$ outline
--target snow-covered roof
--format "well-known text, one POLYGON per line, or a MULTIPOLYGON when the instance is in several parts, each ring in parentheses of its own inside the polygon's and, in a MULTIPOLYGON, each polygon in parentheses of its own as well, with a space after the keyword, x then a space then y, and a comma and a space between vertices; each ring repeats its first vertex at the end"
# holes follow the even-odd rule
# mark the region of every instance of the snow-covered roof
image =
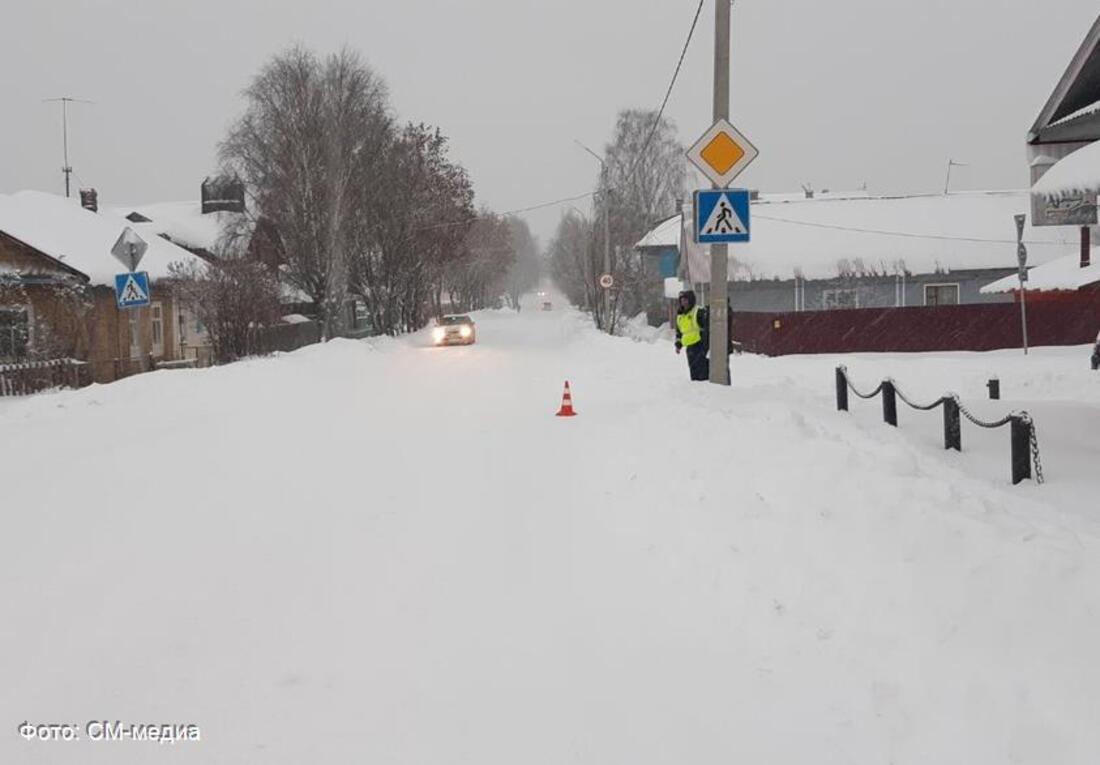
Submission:
MULTIPOLYGON (((1063 257, 1028 270, 1027 290, 1046 291, 1066 290, 1072 291, 1100 282, 1100 248, 1094 248, 1090 265, 1084 268, 1080 266, 1080 253, 1063 257)), ((1005 293, 1019 289, 1018 276, 1012 275, 996 281, 982 288, 981 292, 986 294, 1005 293)))
POLYGON ((1033 188, 1033 192, 1050 196, 1057 196, 1077 192, 1091 192, 1100 190, 1100 140, 1079 149, 1060 160, 1043 175, 1033 188))
POLYGON ((201 202, 191 201, 115 207, 113 212, 123 218, 135 213, 148 220, 131 223, 134 229, 143 235, 160 235, 183 247, 212 253, 216 251, 226 229, 241 222, 243 217, 238 213, 228 212, 216 212, 203 214, 201 202))
MULTIPOLYGON (((126 227, 137 228, 128 221, 109 212, 93 213, 81 207, 77 200, 41 192, 24 191, 9 195, 0 195, 0 231, 84 274, 94 285, 113 285, 115 275, 125 270, 111 254, 110 250, 126 227)), ((139 267, 155 280, 169 276, 169 265, 174 262, 203 262, 192 253, 158 237, 142 234, 149 247, 139 267)))
MULTIPOLYGON (((946 195, 831 199, 821 198, 776 202, 765 198, 752 204, 752 244, 730 246, 730 274, 732 279, 789 279, 797 275, 813 279, 833 278, 844 272, 894 274, 901 268, 912 274, 1016 267, 1015 215, 1030 211, 1030 197, 1027 191, 963 192, 946 195)), ((1078 231, 1051 227, 1034 228, 1028 225, 1024 234, 1034 263, 1045 263, 1077 250, 1078 231)), ((640 248, 679 247, 681 216, 676 216, 658 225, 636 245, 640 248)), ((688 259, 698 255, 696 245, 689 245, 688 259)))

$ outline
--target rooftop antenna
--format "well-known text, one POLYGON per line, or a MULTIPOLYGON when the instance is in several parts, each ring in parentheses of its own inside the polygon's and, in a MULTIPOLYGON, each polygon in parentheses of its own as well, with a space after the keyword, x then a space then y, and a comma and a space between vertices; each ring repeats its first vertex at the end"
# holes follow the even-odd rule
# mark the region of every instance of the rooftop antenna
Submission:
POLYGON ((45 99, 43 102, 55 103, 59 101, 62 105, 63 127, 63 140, 64 162, 62 169, 65 179, 65 194, 66 198, 70 197, 71 177, 73 170, 69 162, 68 149, 67 108, 69 103, 75 103, 92 104, 92 101, 68 97, 45 99))
POLYGON ((968 167, 968 164, 957 162, 949 158, 947 168, 947 174, 945 184, 944 194, 945 196, 949 194, 949 188, 951 177, 952 167, 968 167))

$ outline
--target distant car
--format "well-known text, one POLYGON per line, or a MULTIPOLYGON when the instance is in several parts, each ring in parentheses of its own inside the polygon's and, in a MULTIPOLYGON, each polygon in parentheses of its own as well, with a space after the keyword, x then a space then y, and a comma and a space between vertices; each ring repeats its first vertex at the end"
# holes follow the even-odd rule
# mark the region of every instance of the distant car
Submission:
POLYGON ((553 306, 551 301, 544 301, 542 305, 542 311, 553 311, 553 306))
POLYGON ((469 316, 461 315, 444 316, 437 320, 436 325, 432 331, 433 342, 436 346, 453 345, 473 345, 476 341, 476 326, 474 322, 469 316))

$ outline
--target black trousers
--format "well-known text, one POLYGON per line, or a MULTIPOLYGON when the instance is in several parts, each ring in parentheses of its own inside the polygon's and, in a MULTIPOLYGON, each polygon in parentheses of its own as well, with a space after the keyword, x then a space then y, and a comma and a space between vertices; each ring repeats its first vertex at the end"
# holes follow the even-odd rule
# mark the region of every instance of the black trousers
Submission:
POLYGON ((707 357, 708 351, 708 344, 705 342, 700 342, 685 348, 689 367, 690 379, 694 381, 705 381, 709 380, 709 361, 707 357))

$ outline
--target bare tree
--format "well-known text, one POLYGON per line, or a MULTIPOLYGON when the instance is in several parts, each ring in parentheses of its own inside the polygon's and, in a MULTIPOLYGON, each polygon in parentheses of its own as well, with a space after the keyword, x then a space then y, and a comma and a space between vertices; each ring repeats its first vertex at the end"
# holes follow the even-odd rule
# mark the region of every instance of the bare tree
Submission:
POLYGON ((245 257, 235 257, 223 254, 213 265, 196 262, 174 263, 169 266, 176 292, 180 299, 205 325, 216 360, 221 363, 233 361, 250 353, 250 339, 257 329, 280 323, 279 285, 273 272, 263 264, 245 257))
POLYGON ((655 111, 624 110, 619 115, 612 141, 606 146, 605 153, 610 193, 597 196, 597 216, 609 213, 612 267, 616 283, 612 308, 613 315, 607 325, 614 328, 620 318, 661 307, 661 281, 634 246, 655 223, 675 213, 677 199, 682 198, 686 180, 686 162, 675 124, 669 118, 659 117, 655 111))
POLYGON ((572 210, 563 215, 548 248, 551 275, 555 284, 573 304, 585 310, 598 311, 599 307, 597 278, 600 272, 595 259, 603 255, 597 255, 593 233, 594 227, 592 222, 577 212, 572 210))
POLYGON ((510 215, 505 219, 509 228, 511 243, 514 255, 514 262, 505 279, 505 294, 511 307, 517 311, 521 311, 521 297, 537 287, 541 277, 542 267, 538 244, 525 220, 510 215))
POLYGON ((464 312, 499 306, 501 296, 505 291, 507 277, 515 261, 516 253, 508 220, 483 208, 468 232, 464 243, 463 256, 447 266, 444 277, 455 310, 464 312))
POLYGON ((379 164, 393 132, 385 84, 354 52, 346 49, 323 60, 301 47, 293 47, 267 63, 245 92, 246 110, 221 146, 220 155, 228 171, 244 179, 258 206, 257 214, 269 222, 277 240, 288 282, 310 296, 319 311, 326 338, 338 333, 347 293, 356 207, 370 189, 382 193, 374 183, 357 189, 379 164))
POLYGON ((465 236, 475 220, 472 188, 466 171, 447 157, 447 140, 439 130, 425 125, 409 125, 390 139, 376 176, 355 186, 362 191, 370 182, 385 188, 386 194, 366 192, 356 205, 350 278, 353 291, 365 300, 377 330, 391 334, 419 329, 427 321, 428 313, 442 311, 442 292, 449 267, 464 257, 465 236))

